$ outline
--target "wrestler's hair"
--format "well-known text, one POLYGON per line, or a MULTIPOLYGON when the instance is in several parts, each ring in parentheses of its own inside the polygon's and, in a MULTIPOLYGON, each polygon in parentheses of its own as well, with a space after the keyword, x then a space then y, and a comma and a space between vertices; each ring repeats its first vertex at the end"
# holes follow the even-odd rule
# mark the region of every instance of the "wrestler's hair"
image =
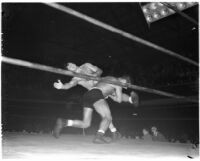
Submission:
POLYGON ((64 67, 66 70, 69 64, 69 62, 68 62, 64 64, 64 67))
POLYGON ((77 64, 70 62, 68 62, 64 64, 64 68, 67 69, 67 68, 70 63, 75 65, 77 64))

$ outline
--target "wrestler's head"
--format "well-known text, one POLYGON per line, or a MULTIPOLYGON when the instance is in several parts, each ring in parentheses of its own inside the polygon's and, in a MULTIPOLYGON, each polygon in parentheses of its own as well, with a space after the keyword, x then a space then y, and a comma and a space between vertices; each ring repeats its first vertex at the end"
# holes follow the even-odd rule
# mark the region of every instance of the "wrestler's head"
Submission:
POLYGON ((126 83, 131 84, 131 80, 129 76, 124 76, 117 79, 122 83, 126 83))
MULTIPOLYGON (((129 76, 124 76, 117 79, 122 83, 126 83, 124 84, 128 83, 126 84, 131 84, 131 80, 129 76)), ((127 85, 126 87, 122 87, 126 89, 127 89, 127 85)))
POLYGON ((70 71, 74 71, 73 72, 77 70, 78 66, 77 68, 76 64, 72 63, 67 63, 67 64, 66 68, 70 71))

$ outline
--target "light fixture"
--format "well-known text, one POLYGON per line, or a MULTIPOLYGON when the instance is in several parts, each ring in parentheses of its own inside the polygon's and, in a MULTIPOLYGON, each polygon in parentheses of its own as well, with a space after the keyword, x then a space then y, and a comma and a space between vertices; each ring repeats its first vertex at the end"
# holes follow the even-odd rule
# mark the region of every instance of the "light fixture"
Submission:
POLYGON ((166 16, 168 14, 166 9, 162 9, 160 12, 162 16, 166 16))
POLYGON ((177 7, 179 10, 183 10, 185 7, 184 3, 177 3, 177 7))
POLYGON ((157 3, 158 6, 165 6, 161 3, 157 3))
POLYGON ((146 18, 147 21, 150 22, 152 21, 152 17, 149 15, 147 15, 146 18))
POLYGON ((187 5, 189 6, 193 6, 195 2, 188 2, 187 5))
POLYGON ((154 13, 153 16, 156 20, 157 19, 159 18, 159 14, 158 13, 154 13))
POLYGON ((150 8, 150 9, 155 10, 157 8, 156 3, 151 3, 150 8))
POLYGON ((146 13, 148 12, 148 9, 145 7, 143 7, 143 12, 146 13))
MULTIPOLYGON (((146 19, 147 22, 150 23, 154 22, 165 17, 169 16, 176 13, 175 12, 175 11, 167 6, 168 5, 164 5, 164 3, 160 2, 153 2, 151 3, 147 3, 146 5, 142 6, 142 10, 146 19)), ((181 11, 191 7, 198 4, 198 2, 169 2, 168 4, 172 6, 178 10, 181 11)))

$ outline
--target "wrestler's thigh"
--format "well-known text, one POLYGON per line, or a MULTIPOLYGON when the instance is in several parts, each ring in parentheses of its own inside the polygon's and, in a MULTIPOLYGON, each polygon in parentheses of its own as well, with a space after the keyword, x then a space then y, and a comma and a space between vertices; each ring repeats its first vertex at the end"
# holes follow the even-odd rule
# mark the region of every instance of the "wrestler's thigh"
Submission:
POLYGON ((102 99, 94 103, 94 107, 97 112, 98 113, 103 117, 110 117, 111 119, 111 114, 110 109, 107 102, 105 101, 107 100, 102 99))

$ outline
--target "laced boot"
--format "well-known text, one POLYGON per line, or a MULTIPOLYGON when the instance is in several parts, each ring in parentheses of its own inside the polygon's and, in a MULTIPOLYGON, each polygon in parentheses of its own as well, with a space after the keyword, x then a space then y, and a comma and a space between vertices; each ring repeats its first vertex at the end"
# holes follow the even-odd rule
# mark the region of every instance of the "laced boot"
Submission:
POLYGON ((100 132, 97 132, 97 133, 93 141, 93 143, 98 144, 104 144, 109 143, 106 139, 105 141, 104 134, 100 132))
POLYGON ((56 124, 53 131, 53 135, 55 138, 59 138, 61 130, 66 126, 67 119, 66 121, 66 119, 58 118, 56 122, 56 124))
POLYGON ((122 136, 121 135, 117 130, 116 132, 112 132, 112 141, 114 142, 121 139, 122 136))

